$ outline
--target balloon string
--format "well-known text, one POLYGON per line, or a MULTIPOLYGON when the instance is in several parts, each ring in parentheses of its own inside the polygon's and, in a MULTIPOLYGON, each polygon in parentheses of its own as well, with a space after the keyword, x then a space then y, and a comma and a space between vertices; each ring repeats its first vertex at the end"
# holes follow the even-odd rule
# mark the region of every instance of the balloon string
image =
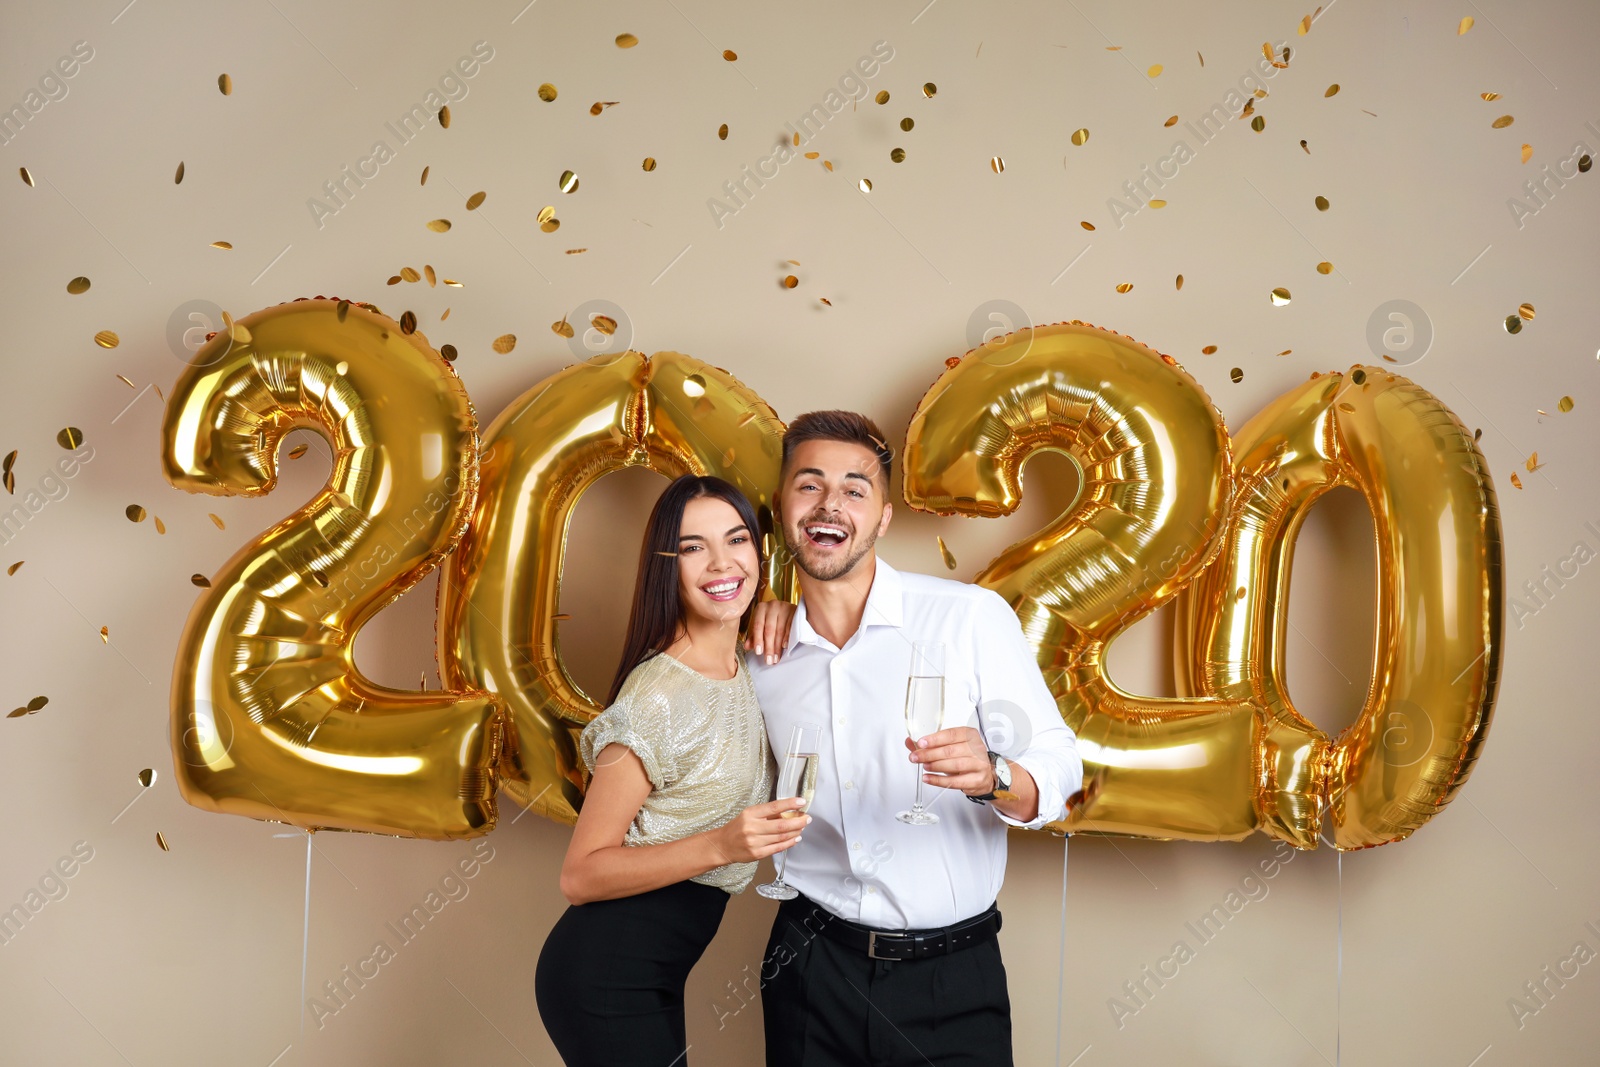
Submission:
POLYGON ((1338 890, 1337 955, 1336 982, 1336 1054, 1335 1067, 1339 1067, 1342 1049, 1342 851, 1336 851, 1336 862, 1338 890))
POLYGON ((309 918, 311 875, 312 843, 311 833, 307 832, 306 875, 304 907, 301 986, 300 999, 301 1034, 304 1035, 307 963, 309 936, 309 918))
POLYGON ((1059 1067, 1062 1053, 1062 1032, 1064 993, 1064 971, 1066 939, 1067 893, 1067 860, 1069 836, 1063 838, 1062 904, 1061 902, 1056 1027, 1056 1047, 1054 1063, 1059 1067))

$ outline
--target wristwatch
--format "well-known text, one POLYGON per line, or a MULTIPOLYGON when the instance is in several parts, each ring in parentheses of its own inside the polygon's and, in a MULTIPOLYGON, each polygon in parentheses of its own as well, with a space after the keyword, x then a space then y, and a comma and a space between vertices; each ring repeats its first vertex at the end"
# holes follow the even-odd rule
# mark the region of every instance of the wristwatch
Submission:
POLYGON ((1012 780, 1011 771, 1005 758, 998 753, 988 750, 987 755, 994 767, 996 782, 996 789, 987 793, 975 795, 967 795, 967 799, 979 804, 986 804, 995 799, 999 791, 1009 791, 1012 780))

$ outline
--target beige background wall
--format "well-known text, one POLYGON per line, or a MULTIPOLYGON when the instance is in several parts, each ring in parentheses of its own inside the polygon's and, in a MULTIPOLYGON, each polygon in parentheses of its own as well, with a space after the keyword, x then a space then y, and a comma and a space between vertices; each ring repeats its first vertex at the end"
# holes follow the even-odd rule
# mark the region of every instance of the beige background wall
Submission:
MULTIPOLYGON (((731 369, 786 417, 824 405, 872 412, 900 443, 918 397, 998 298, 1038 323, 1076 317, 1124 332, 1184 361, 1235 427, 1309 373, 1371 360, 1366 323, 1384 301, 1412 300, 1433 330, 1431 350, 1405 370, 1477 428, 1501 494, 1511 610, 1498 711, 1481 764, 1457 800, 1409 841, 1360 854, 1300 853, 1207 945, 1185 931, 1275 850, 1264 838, 1233 845, 1074 840, 1063 898, 1061 841, 1013 835, 1004 929, 1020 1064, 1576 1064, 1594 1060, 1600 965, 1570 963, 1577 942, 1600 952, 1594 644, 1600 578, 1588 564, 1539 602, 1521 590, 1584 544, 1599 551, 1596 174, 1579 175, 1529 200, 1522 183, 1600 144, 1595 7, 1578 3, 1335 4, 1301 37, 1303 7, 1274 4, 671 3, 209 4, 8 5, 0 20, 0 104, 18 103, 78 40, 94 51, 0 147, 4 306, 0 454, 17 448, 17 504, 59 457, 58 429, 81 427, 94 459, 4 541, 0 593, 3 708, 48 695, 38 714, 0 721, 0 905, 19 903, 78 841, 93 855, 0 951, 0 1061, 22 1064, 553 1064, 533 1003, 533 962, 562 905, 555 879, 568 830, 508 809, 467 892, 322 1026, 301 1010, 302 944, 308 995, 355 963, 474 846, 319 834, 309 866, 303 833, 188 807, 174 790, 166 721, 170 666, 197 572, 212 572, 252 534, 306 501, 328 472, 320 438, 264 502, 188 498, 165 485, 157 461, 158 396, 182 366, 168 319, 191 300, 238 314, 325 292, 415 312, 433 344, 451 343, 482 420, 580 354, 548 328, 592 299, 611 302, 638 350, 678 349, 731 369), (792 161, 719 227, 706 201, 758 160, 880 39, 894 48, 861 103, 834 115, 809 146, 828 161, 792 161), (1264 41, 1293 50, 1257 105, 1264 131, 1235 120, 1205 144, 1164 119, 1196 120, 1256 69, 1264 41), (480 40, 494 50, 452 105, 453 121, 402 144, 386 129, 480 40), (1194 152, 1159 195, 1119 225, 1107 203, 1181 136, 1194 152), (1182 938, 1196 957, 1119 1027, 1108 1002, 1182 938), (383 139, 395 156, 319 226, 306 202, 383 139), (1547 967, 1578 971, 1519 1023, 1508 1003, 1547 967), (465 288, 383 284, 402 267, 427 263, 465 288), (1526 300, 1538 315, 1513 337, 1501 322, 1526 300), (129 503, 161 517, 168 532, 123 517, 129 503), (550 203, 563 226, 545 235, 534 217, 550 203)), ((1369 673, 1373 565, 1365 507, 1340 493, 1308 521, 1295 574, 1289 676, 1298 703, 1328 729, 1351 721, 1369 673)), ((563 608, 573 669, 598 688, 614 664, 640 525, 661 480, 635 472, 610 478, 578 508, 563 608)), ((771 907, 750 893, 738 899, 690 987, 692 1063, 760 1062, 759 1005, 716 1020, 763 941, 771 907)), ((1002 521, 938 520, 900 509, 881 551, 894 565, 944 574, 934 536, 945 537, 964 579, 1071 499, 1065 465, 1033 464, 1022 513, 1002 521)), ((362 633, 358 661, 380 682, 434 686, 432 579, 362 633)), ((1119 641, 1111 663, 1127 689, 1170 693, 1170 623, 1158 615, 1119 641)))

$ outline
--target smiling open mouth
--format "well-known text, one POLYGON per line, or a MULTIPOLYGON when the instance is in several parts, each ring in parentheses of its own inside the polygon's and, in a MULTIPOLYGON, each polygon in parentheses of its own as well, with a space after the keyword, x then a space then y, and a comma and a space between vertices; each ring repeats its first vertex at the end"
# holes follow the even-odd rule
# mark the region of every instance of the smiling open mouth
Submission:
POLYGON ((814 544, 824 548, 831 548, 843 543, 849 536, 845 529, 837 525, 822 523, 806 524, 803 529, 808 539, 814 544))
POLYGON ((744 583, 744 578, 721 580, 701 586, 702 590, 712 599, 718 601, 730 601, 738 597, 744 583))

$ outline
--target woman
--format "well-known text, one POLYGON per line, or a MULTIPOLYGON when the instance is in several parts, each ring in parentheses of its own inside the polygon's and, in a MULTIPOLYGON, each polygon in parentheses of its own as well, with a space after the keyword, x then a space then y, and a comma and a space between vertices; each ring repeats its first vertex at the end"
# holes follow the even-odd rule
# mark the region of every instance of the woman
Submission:
MULTIPOLYGON (((718 928, 728 897, 749 885, 759 860, 795 845, 809 816, 781 817, 801 807, 797 798, 767 802, 774 777, 761 714, 738 640, 763 584, 757 517, 740 490, 718 478, 687 475, 674 480, 652 510, 643 546, 624 652, 604 711, 581 733, 580 752, 592 775, 559 879, 570 904, 547 938, 536 969, 536 999, 546 1030, 568 1067, 684 1067, 685 1050, 684 981, 718 928)), ((754 643, 757 654, 779 652, 793 609, 786 605, 754 643)))

